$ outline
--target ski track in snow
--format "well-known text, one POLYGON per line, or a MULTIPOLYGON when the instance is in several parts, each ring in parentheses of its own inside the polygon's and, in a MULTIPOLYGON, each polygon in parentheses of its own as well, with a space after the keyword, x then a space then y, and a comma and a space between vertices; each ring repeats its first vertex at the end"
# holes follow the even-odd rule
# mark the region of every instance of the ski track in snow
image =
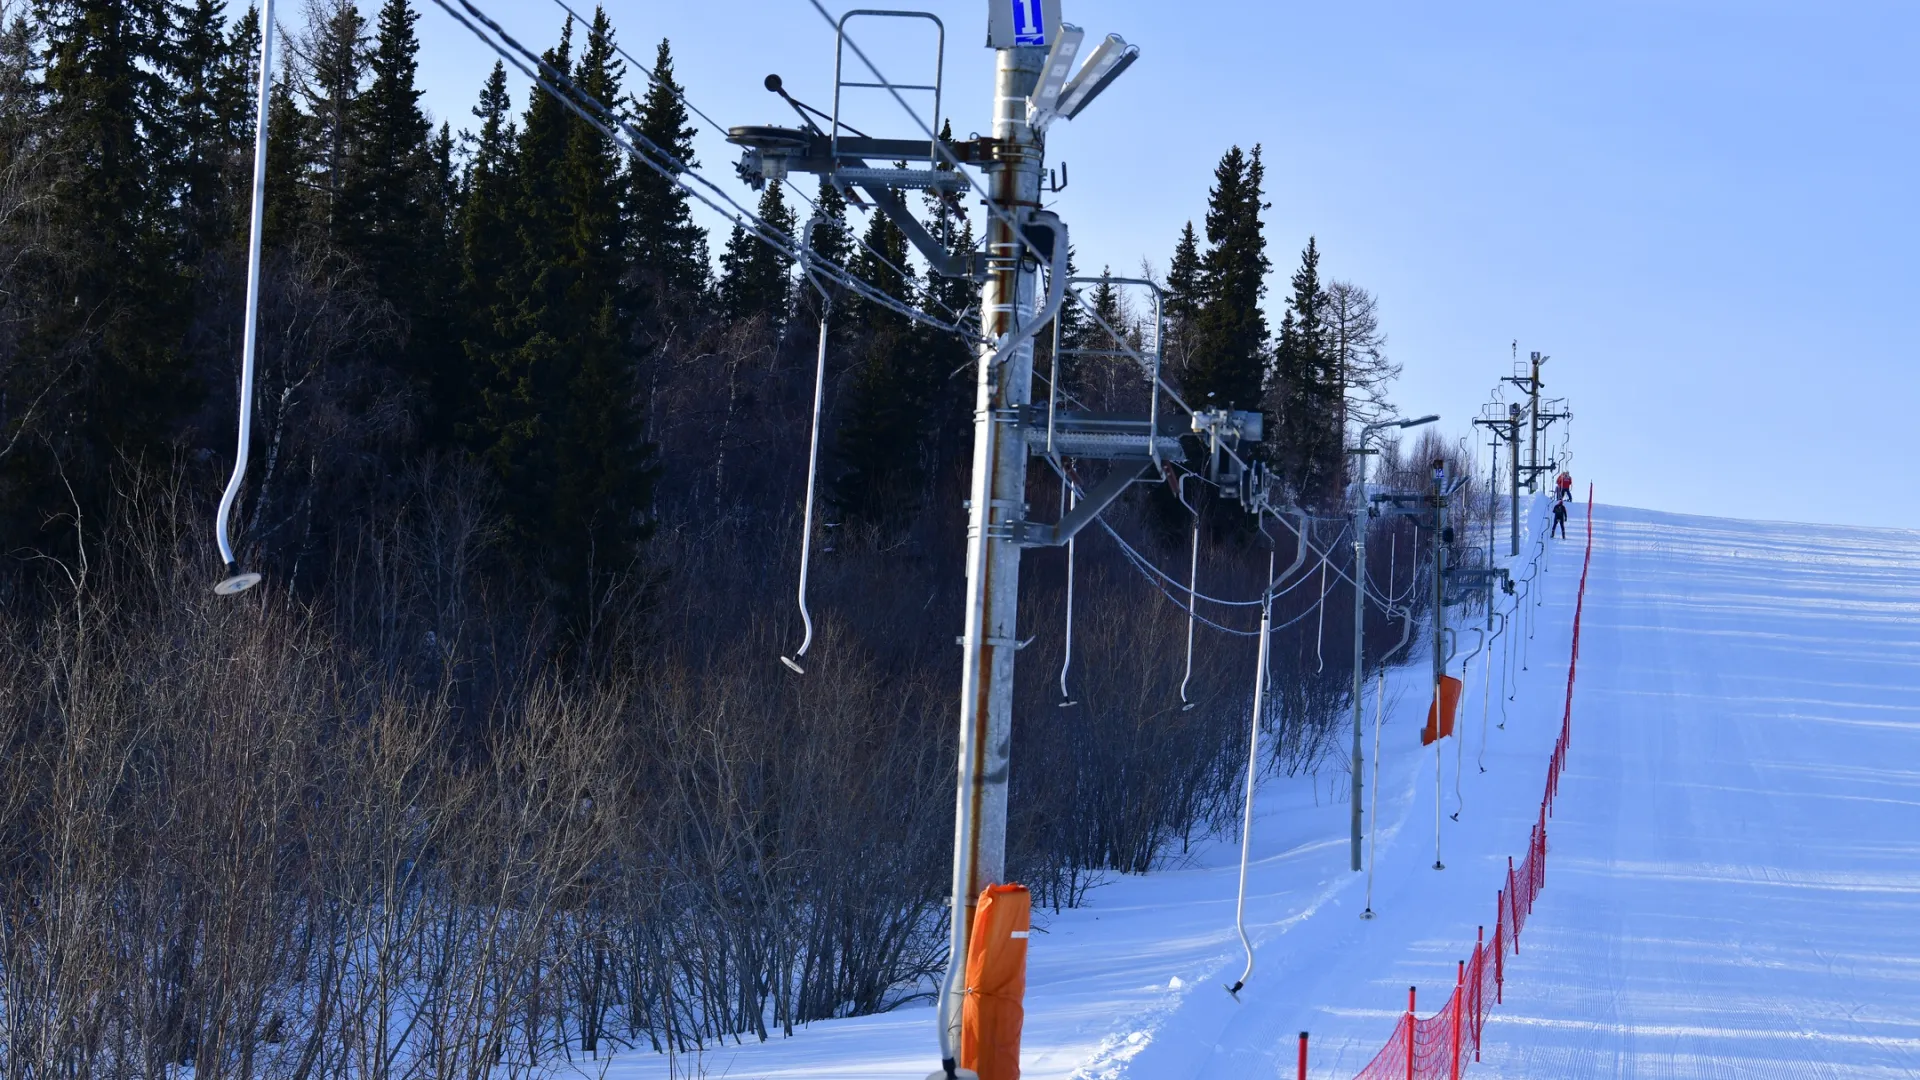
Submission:
MULTIPOLYGON (((1712 519, 1598 507, 1569 765, 1550 830, 1547 885, 1508 965, 1505 1003, 1492 1008, 1475 1077, 1686 1079, 1920 1077, 1920 632, 1920 533, 1712 519)), ((1482 665, 1475 661, 1461 709, 1465 764, 1461 821, 1442 821, 1443 871, 1433 870, 1434 755, 1416 742, 1428 695, 1423 657, 1389 675, 1373 920, 1361 921, 1365 877, 1348 872, 1347 814, 1344 759, 1324 764, 1321 776, 1271 779, 1260 795, 1247 913, 1258 966, 1238 1002, 1223 991, 1243 961, 1232 926, 1237 844, 1208 842, 1170 869, 1101 886, 1081 911, 1036 915, 1022 1072, 1030 1080, 1203 1080, 1293 1076, 1298 1031, 1310 1030, 1315 1080, 1347 1080, 1373 1057, 1415 985, 1423 1016, 1441 1005, 1535 816, 1563 700, 1584 507, 1575 507, 1567 542, 1554 544, 1505 731, 1488 727, 1485 774, 1478 773, 1482 665)), ((711 1049, 688 1075, 731 1078, 924 1078, 935 1066, 930 1007, 813 1025, 792 1038, 711 1049)), ((614 1080, 666 1080, 666 1059, 636 1052, 581 1069, 614 1080)), ((1454 747, 1443 744, 1445 811, 1454 810, 1454 747)))

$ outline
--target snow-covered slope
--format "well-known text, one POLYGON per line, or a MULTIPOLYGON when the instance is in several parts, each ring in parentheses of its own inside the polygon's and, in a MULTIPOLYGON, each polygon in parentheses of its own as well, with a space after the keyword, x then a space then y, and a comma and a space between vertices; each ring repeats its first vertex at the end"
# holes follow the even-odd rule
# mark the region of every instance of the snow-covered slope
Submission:
POLYGON ((1506 1008, 1492 1015, 1481 1075, 1492 1077, 1920 1077, 1920 535, 1905 532, 1727 521, 1601 508, 1588 602, 1570 764, 1559 798, 1547 889, 1511 971, 1506 1008))
MULTIPOLYGON (((1477 1077, 1920 1076, 1920 625, 1920 538, 1910 533, 1697 519, 1600 506, 1568 772, 1562 783, 1545 891, 1509 966, 1506 1003, 1493 1011, 1477 1077)), ((1231 925, 1237 848, 1211 845, 1177 868, 1104 886, 1084 910, 1048 917, 1033 941, 1023 1074, 1031 1079, 1291 1077, 1298 1031, 1312 1031, 1312 1076, 1350 1078, 1385 1040, 1413 984, 1427 1013, 1442 1002, 1503 881, 1507 856, 1523 852, 1561 712, 1583 516, 1576 511, 1569 542, 1554 545, 1532 639, 1514 659, 1515 695, 1503 714, 1474 660, 1462 709, 1464 739, 1443 744, 1442 807, 1442 870, 1435 870, 1435 756, 1416 741, 1427 693, 1420 664, 1389 678, 1373 920, 1363 920, 1365 877, 1347 871, 1345 767, 1270 782, 1261 796, 1249 908, 1259 964, 1238 1001, 1223 991, 1243 962, 1231 925)), ((725 1077, 924 1077, 934 1063, 930 1008, 815 1026, 790 1040, 713 1050, 692 1067, 725 1077)), ((615 1061, 610 1077, 667 1077, 665 1060, 645 1054, 615 1061)))

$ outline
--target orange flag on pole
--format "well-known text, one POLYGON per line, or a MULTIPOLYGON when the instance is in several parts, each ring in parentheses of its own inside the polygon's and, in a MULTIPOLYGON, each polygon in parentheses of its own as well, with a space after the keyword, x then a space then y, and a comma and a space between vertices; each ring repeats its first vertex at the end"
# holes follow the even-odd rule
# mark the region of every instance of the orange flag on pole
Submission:
POLYGON ((1454 731, 1456 712, 1463 688, 1462 680, 1444 674, 1440 680, 1440 690, 1437 701, 1430 706, 1425 728, 1422 734, 1422 746, 1430 745, 1438 740, 1452 735, 1454 731))

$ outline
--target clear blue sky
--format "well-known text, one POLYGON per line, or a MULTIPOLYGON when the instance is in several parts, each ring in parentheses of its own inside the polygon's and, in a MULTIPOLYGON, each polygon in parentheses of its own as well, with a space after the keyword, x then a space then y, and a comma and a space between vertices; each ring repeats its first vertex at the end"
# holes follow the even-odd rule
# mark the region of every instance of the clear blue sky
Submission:
MULTIPOLYGON (((1072 225, 1082 268, 1164 266, 1181 224, 1201 217, 1213 164, 1230 144, 1265 145, 1275 305, 1307 236, 1318 237, 1325 273, 1375 290, 1403 377, 1394 397, 1409 412, 1439 411, 1457 435, 1508 368, 1511 343, 1549 353, 1548 392, 1572 398, 1576 477, 1607 501, 1687 512, 1920 527, 1920 502, 1906 486, 1920 379, 1916 366, 1916 111, 1920 109, 1920 4, 1680 0, 1570 4, 1382 2, 1065 2, 1065 20, 1139 44, 1142 59, 1081 119, 1054 127, 1048 153, 1071 164, 1072 183, 1056 204, 1072 225)), ((833 34, 806 0, 708 0, 680 4, 614 0, 607 5, 625 47, 646 61, 667 36, 691 99, 723 124, 789 121, 760 79, 777 70, 797 96, 824 106, 830 94, 833 34)), ((433 114, 462 126, 493 57, 429 1, 421 2, 422 75, 433 114)), ((986 127, 990 104, 985 0, 927 3, 948 24, 948 113, 960 134, 986 127)), ((487 7, 529 45, 556 40, 561 12, 547 0, 488 0, 487 7)), ((907 82, 931 47, 861 30, 894 79, 907 82)), ((699 157, 711 176, 731 178, 732 151, 703 133, 699 157)), ((912 133, 891 103, 873 101, 860 115, 887 134, 912 133)))

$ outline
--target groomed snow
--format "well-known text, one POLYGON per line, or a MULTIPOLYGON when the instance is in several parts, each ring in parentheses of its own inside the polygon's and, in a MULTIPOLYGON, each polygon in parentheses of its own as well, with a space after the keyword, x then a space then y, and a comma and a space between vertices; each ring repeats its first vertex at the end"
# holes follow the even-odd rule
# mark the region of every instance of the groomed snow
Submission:
POLYGON ((1601 508, 1585 626, 1572 750, 1554 824, 1548 884, 1513 969, 1506 1007, 1488 1023, 1485 1062, 1476 1075, 1491 1077, 1799 1078, 1920 1076, 1920 534, 1898 531, 1730 521, 1601 508))
MULTIPOLYGON (((1486 1027, 1487 1054, 1469 1075, 1488 1077, 1883 1077, 1920 1075, 1920 603, 1920 536, 1905 532, 1712 520, 1600 506, 1569 766, 1552 826, 1546 888, 1508 968, 1507 996, 1486 1027)), ((1346 767, 1332 762, 1316 777, 1274 778, 1260 794, 1249 913, 1259 965, 1237 1001, 1224 992, 1243 962, 1231 921, 1238 847, 1211 843, 1178 867, 1102 886, 1084 909, 1040 918, 1032 943, 1023 1075, 1033 1080, 1292 1077, 1298 1031, 1312 1031, 1312 1076, 1345 1080, 1366 1063, 1393 1026, 1409 985, 1418 985, 1423 1015, 1442 1003, 1481 923, 1491 923, 1508 856, 1523 852, 1561 713, 1584 514, 1577 509, 1566 542, 1555 543, 1506 729, 1480 734, 1484 668, 1474 660, 1462 709, 1464 742, 1444 742, 1443 809, 1456 810, 1455 761, 1463 756, 1460 821, 1442 820, 1442 871, 1434 864, 1434 752, 1417 746, 1427 692, 1421 663, 1389 676, 1373 920, 1362 921, 1365 877, 1348 872, 1346 767)), ((677 1075, 747 1078, 923 1078, 935 1065, 929 1007, 813 1026, 790 1039, 712 1049, 677 1075)), ((669 1077, 669 1062, 648 1052, 582 1065, 618 1080, 669 1077)))

